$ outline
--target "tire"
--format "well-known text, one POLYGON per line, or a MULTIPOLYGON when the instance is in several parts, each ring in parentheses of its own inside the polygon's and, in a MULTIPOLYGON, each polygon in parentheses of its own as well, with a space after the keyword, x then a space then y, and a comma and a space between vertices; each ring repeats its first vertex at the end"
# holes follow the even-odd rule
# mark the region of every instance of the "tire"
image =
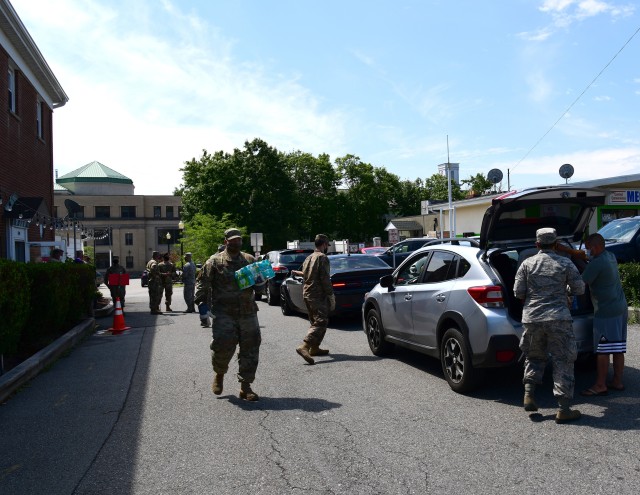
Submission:
POLYGON ((272 306, 275 306, 279 304, 279 294, 272 288, 271 284, 267 283, 265 290, 266 299, 268 304, 272 306))
POLYGON ((280 307, 283 315, 286 316, 290 316, 294 314, 294 310, 292 308, 290 302, 289 304, 289 299, 284 288, 281 288, 280 301, 280 307))
POLYGON ((452 390, 459 393, 463 393, 468 392, 476 388, 481 378, 480 370, 474 369, 471 360, 467 344, 461 332, 456 328, 450 328, 444 333, 440 347, 440 359, 444 376, 452 390))
POLYGON ((366 321, 366 333, 369 346, 372 353, 377 356, 384 356, 388 355, 393 351, 394 345, 385 340, 385 334, 381 318, 377 310, 375 309, 371 309, 367 312, 366 321))

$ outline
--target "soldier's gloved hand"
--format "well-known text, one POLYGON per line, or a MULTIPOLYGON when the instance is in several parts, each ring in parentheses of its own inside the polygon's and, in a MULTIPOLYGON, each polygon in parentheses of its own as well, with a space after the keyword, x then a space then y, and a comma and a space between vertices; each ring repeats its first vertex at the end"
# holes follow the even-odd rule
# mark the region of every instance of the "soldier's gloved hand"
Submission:
POLYGON ((328 296, 329 304, 329 310, 332 311, 335 309, 336 303, 335 299, 335 295, 330 295, 332 296, 328 296))

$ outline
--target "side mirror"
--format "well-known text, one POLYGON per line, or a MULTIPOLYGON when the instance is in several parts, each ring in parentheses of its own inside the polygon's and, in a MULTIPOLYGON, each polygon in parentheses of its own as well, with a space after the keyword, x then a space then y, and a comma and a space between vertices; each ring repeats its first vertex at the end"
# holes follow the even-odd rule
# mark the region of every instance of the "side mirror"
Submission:
POLYGON ((379 282, 381 286, 381 287, 386 288, 393 287, 393 275, 386 275, 382 277, 381 277, 379 282))

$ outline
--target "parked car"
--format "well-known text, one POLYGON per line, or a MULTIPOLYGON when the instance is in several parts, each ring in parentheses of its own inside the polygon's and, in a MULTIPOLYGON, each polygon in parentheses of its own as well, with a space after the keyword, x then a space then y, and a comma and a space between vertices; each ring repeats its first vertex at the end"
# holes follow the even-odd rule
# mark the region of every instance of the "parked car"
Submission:
POLYGON ((383 253, 388 249, 385 247, 380 247, 365 247, 360 249, 360 253, 365 254, 379 254, 383 253))
MULTIPOLYGON (((514 366, 520 359, 519 341, 522 333, 522 302, 513 296, 513 287, 517 268, 523 259, 535 253, 536 230, 543 227, 556 228, 559 242, 571 244, 581 238, 596 207, 604 203, 606 193, 602 190, 565 187, 539 188, 505 194, 494 199, 483 218, 479 247, 450 244, 432 244, 415 251, 390 275, 384 276, 376 287, 366 296, 362 311, 362 324, 372 353, 381 356, 390 353, 395 345, 407 347, 439 359, 446 379, 453 391, 468 392, 481 382, 483 368, 514 366)), ((593 308, 589 296, 585 294, 577 297, 572 310, 574 331, 580 354, 591 353, 593 308)))
POLYGON ((282 283, 289 275, 291 270, 299 270, 305 259, 314 251, 310 249, 285 249, 287 250, 269 251, 265 256, 271 263, 275 276, 267 281, 264 288, 267 303, 274 306, 278 305, 280 301, 280 287, 282 283))
MULTIPOLYGON (((337 254, 330 257, 330 276, 336 300, 336 306, 332 315, 354 313, 360 313, 365 293, 372 289, 383 276, 391 273, 394 270, 376 256, 360 254, 337 254)), ((303 278, 291 275, 282 282, 280 302, 282 313, 287 316, 296 313, 307 313, 306 305, 303 299, 303 278)))
POLYGON ((615 255, 618 263, 631 262, 640 262, 640 215, 634 217, 622 218, 611 221, 601 228, 598 233, 602 235, 605 240, 605 245, 606 249, 615 255))
POLYGON ((148 271, 146 270, 144 270, 141 275, 141 285, 142 287, 146 287, 148 286, 149 278, 148 271))
POLYGON ((480 242, 476 239, 468 238, 455 238, 451 239, 447 238, 438 239, 423 237, 421 238, 414 238, 406 239, 395 244, 382 253, 376 255, 381 259, 386 262, 389 266, 396 267, 414 251, 422 247, 429 245, 447 243, 452 243, 460 245, 473 245, 478 246, 480 242))
POLYGON ((104 275, 103 273, 96 270, 96 288, 100 287, 104 282, 104 275))

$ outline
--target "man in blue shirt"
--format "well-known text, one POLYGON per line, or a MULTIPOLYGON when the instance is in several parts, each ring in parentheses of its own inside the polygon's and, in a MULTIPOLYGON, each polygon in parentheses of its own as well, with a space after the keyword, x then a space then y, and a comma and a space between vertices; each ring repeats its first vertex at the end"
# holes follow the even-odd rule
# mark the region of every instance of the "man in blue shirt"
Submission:
POLYGON ((628 308, 619 275, 617 262, 615 256, 605 249, 605 242, 602 236, 596 233, 589 236, 586 240, 585 245, 590 251, 592 259, 582 274, 582 278, 589 286, 594 309, 593 332, 594 351, 597 361, 596 383, 580 393, 584 396, 596 396, 605 395, 612 390, 620 391, 624 389, 623 381, 624 355, 626 351, 627 327, 628 308), (607 383, 607 378, 611 354, 613 358, 613 376, 611 382, 607 383))

